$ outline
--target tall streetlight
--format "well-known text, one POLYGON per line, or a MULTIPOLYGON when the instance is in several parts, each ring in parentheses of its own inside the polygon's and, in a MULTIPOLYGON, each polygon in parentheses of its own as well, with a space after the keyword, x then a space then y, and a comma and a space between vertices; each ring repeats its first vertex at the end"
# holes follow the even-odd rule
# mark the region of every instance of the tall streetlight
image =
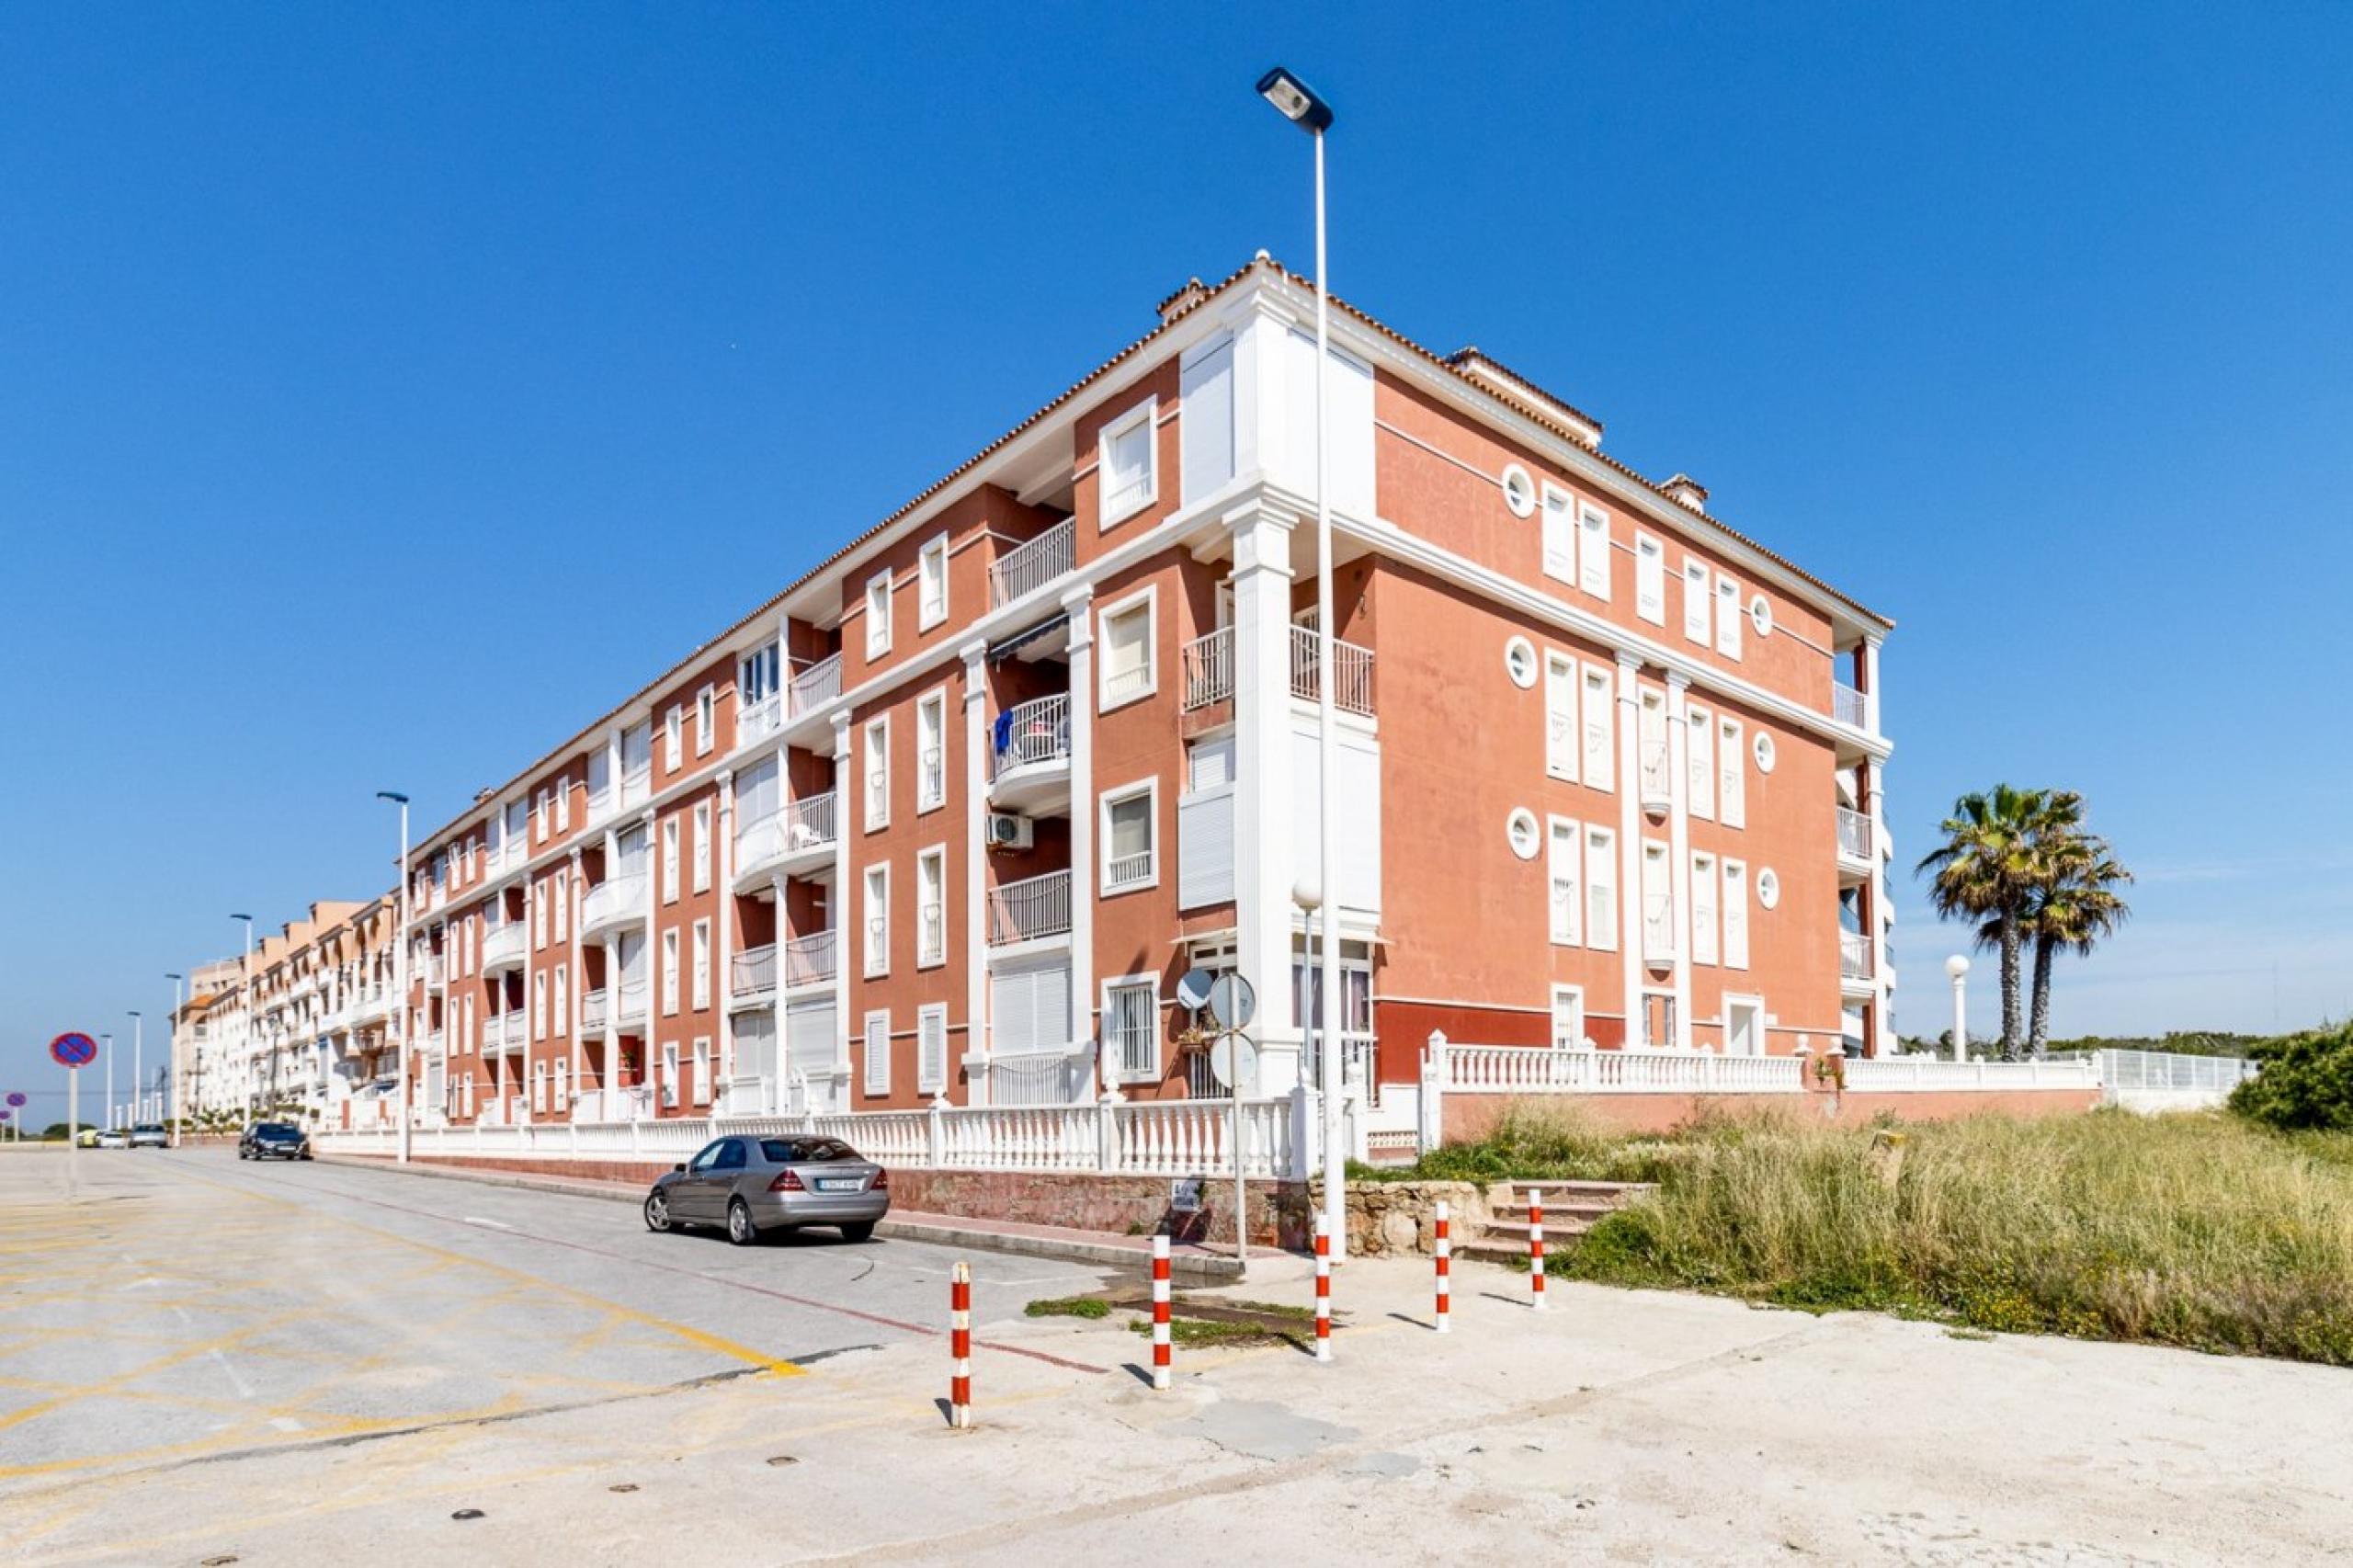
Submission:
POLYGON ((140 1010, 129 1010, 128 1015, 134 1024, 134 1050, 133 1093, 131 1097, 131 1122, 135 1126, 142 1119, 144 1108, 143 1059, 143 1019, 140 1010))
POLYGON ((397 804, 399 818, 399 895, 395 960, 395 999, 390 1017, 398 1022, 396 1054, 398 1121, 397 1163, 407 1164, 411 1159, 412 1119, 410 1104, 410 1071, 406 1021, 409 1004, 406 961, 410 939, 410 892, 407 864, 409 854, 409 796, 396 791, 379 790, 377 799, 397 804))
POLYGON ((1945 967, 1952 984, 1953 1001, 1953 1021, 1952 1033, 1953 1059, 1956 1062, 1967 1060, 1965 1016, 1965 992, 1966 977, 1971 966, 1968 958, 1959 953, 1948 957, 1945 967))
POLYGON ((163 977, 175 983, 174 1005, 171 1016, 169 1087, 167 1093, 167 1134, 169 1145, 176 1149, 181 1143, 180 1123, 183 1118, 179 1053, 184 974, 167 971, 163 977))
POLYGON ((106 1082, 105 1112, 102 1121, 104 1126, 110 1129, 116 1125, 116 1107, 113 1080, 113 1037, 111 1033, 102 1033, 101 1038, 106 1049, 106 1082))
MULTIPOLYGON (((248 914, 231 914, 230 919, 243 922, 244 926, 244 957, 241 965, 241 1003, 242 1028, 239 1050, 249 1075, 251 1071, 252 1045, 255 1028, 252 1003, 252 975, 251 971, 254 917, 248 914)), ((249 1081, 246 1093, 248 1111, 252 1110, 252 1094, 249 1081)))
POLYGON ((1324 1024, 1318 1030, 1318 1085, 1323 1104, 1324 1211, 1332 1257, 1344 1257, 1346 1249, 1345 1159, 1340 1145, 1340 1069, 1336 1015, 1340 1007, 1338 914, 1340 903, 1336 864, 1334 801, 1336 758, 1336 677, 1332 521, 1328 481, 1328 270, 1326 250, 1324 134, 1335 119, 1330 105, 1288 70, 1277 65, 1257 81, 1256 91, 1283 116, 1311 135, 1314 151, 1314 276, 1316 323, 1315 410, 1318 656, 1318 878, 1324 895, 1316 1004, 1323 1011, 1324 1024))

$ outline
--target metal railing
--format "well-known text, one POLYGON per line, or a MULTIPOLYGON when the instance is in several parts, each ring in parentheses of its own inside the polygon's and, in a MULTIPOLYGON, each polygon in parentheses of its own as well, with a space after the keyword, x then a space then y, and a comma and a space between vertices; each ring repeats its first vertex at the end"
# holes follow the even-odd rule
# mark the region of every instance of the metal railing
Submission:
POLYGON ((1148 850, 1132 855, 1109 858, 1105 864, 1105 883, 1107 891, 1115 892, 1149 883, 1154 878, 1155 857, 1153 851, 1148 850))
POLYGON ((814 708, 835 700, 841 693, 841 654, 837 652, 807 666, 793 677, 788 689, 790 717, 798 718, 814 708))
POLYGON ((1190 711, 1233 697, 1233 658, 1232 628, 1221 628, 1186 643, 1182 648, 1183 710, 1190 711))
POLYGON ((772 943, 747 949, 733 957, 731 967, 731 993, 737 996, 756 995, 776 990, 779 971, 779 951, 777 946, 772 943))
POLYGON ((1042 1051, 993 1054, 988 1059, 988 1099, 993 1106, 1061 1106, 1077 1103, 1084 1072, 1071 1046, 1042 1051))
MULTIPOLYGON (((1339 710, 1368 717, 1374 713, 1372 650, 1336 638, 1332 646, 1335 671, 1334 707, 1339 710)), ((1290 629, 1290 690, 1293 697, 1309 701, 1319 700, 1320 637, 1313 628, 1294 624, 1290 629)))
POLYGON ((1075 520, 1066 519, 1004 554, 989 567, 992 609, 1008 604, 1074 570, 1075 520))
POLYGON ((1832 715, 1836 722, 1861 729, 1866 724, 1867 708, 1864 694, 1851 686, 1834 680, 1833 685, 1832 715))
POLYGON ((837 931, 829 930, 789 940, 781 945, 783 983, 788 987, 813 984, 833 979, 837 971, 838 953, 837 931))
POLYGON ((937 903, 921 904, 918 909, 918 948, 917 958, 919 964, 936 964, 945 960, 945 933, 944 906, 937 903))
POLYGON ((989 891, 989 945, 996 946, 1067 933, 1071 928, 1071 873, 1065 869, 996 886, 989 891))
POLYGON ((1850 860, 1869 862, 1873 855, 1872 820, 1869 815, 1840 805, 1836 808, 1837 828, 1837 844, 1840 854, 1850 860))
POLYGON ((992 778, 1022 766, 1067 760, 1071 752, 1070 699, 1067 693, 1059 693, 1020 703, 1006 711, 997 729, 1004 741, 992 749, 992 778))
POLYGON ((608 992, 602 988, 585 992, 581 999, 581 1026, 584 1030, 600 1030, 607 1027, 610 1017, 608 992))
POLYGON ((1867 980, 1874 975, 1870 939, 1866 935, 1841 931, 1840 936, 1840 974, 1842 979, 1867 980))
POLYGON ((837 793, 828 791, 787 802, 772 812, 745 824, 739 832, 737 859, 739 874, 790 855, 824 848, 835 843, 837 833, 837 793))

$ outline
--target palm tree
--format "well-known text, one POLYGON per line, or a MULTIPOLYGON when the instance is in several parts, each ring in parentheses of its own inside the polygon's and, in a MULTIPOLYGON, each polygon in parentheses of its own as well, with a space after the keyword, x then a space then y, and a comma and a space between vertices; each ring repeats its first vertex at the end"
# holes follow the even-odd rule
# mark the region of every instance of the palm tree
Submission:
MULTIPOLYGON (((1930 902, 1940 917, 1978 922, 1977 944, 1999 951, 2003 1020, 2001 1051, 2006 1061, 2017 1058, 2021 1039, 2020 968, 2026 932, 2023 915, 2035 880, 2037 839, 2053 825, 2053 797, 2047 791, 2018 789, 2004 782, 1990 791, 1963 794, 1938 829, 1945 840, 1921 859, 1915 872, 1931 876, 1930 902)), ((2078 797, 2062 797, 2079 807, 2078 797)))
POLYGON ((2044 1056, 2048 1039, 2051 974, 2053 959, 2062 948, 2087 957, 2101 939, 2114 933, 2130 916, 2130 907, 2115 889, 2134 881, 2131 872, 2115 859, 2104 839, 2084 834, 2052 846, 2041 878, 2031 893, 2024 918, 2034 944, 2029 1050, 2036 1059, 2044 1056))

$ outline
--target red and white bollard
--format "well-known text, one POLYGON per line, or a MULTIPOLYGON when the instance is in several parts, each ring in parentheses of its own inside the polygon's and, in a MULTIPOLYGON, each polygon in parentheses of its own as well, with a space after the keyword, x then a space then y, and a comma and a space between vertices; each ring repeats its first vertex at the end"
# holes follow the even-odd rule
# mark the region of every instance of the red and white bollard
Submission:
POLYGON ((1152 1297, 1152 1385, 1155 1391, 1166 1391, 1171 1385, 1171 1269, 1168 1237, 1155 1234, 1153 1239, 1151 1288, 1152 1297))
POLYGON ((1540 1312, 1546 1308, 1545 1261, 1542 1221, 1542 1196, 1540 1190, 1531 1189, 1529 1196, 1529 1235, 1532 1308, 1540 1312))
POLYGON ((968 1430, 972 1425, 971 1408, 971 1277, 969 1264, 958 1261, 951 1269, 951 1373, 950 1427, 968 1430))
POLYGON ((1319 1213, 1315 1222, 1314 1245, 1314 1278, 1315 1358, 1322 1363, 1332 1360, 1330 1340, 1330 1241, 1328 1218, 1319 1213))
POLYGON ((1440 1199, 1436 1205, 1434 1240, 1435 1262, 1435 1330, 1442 1334, 1450 1330, 1450 1237, 1449 1203, 1440 1199))

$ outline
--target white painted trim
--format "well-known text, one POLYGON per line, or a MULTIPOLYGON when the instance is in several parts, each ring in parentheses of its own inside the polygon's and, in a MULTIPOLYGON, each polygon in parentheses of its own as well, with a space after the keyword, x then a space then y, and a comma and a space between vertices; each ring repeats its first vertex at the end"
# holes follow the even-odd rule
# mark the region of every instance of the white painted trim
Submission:
POLYGON ((1164 833, 1159 811, 1160 779, 1155 774, 1099 792, 1097 812, 1097 836, 1098 897, 1107 899, 1159 887, 1165 858, 1164 833), (1141 795, 1147 798, 1152 846, 1152 873, 1147 879, 1115 887, 1109 886, 1108 869, 1114 857, 1111 852, 1111 808, 1141 795))
POLYGON ((1144 683, 1140 689, 1114 699, 1108 690, 1109 661, 1107 655, 1096 658, 1097 713, 1106 714, 1156 695, 1158 641, 1157 585, 1149 585, 1122 597, 1097 607, 1095 643, 1108 653, 1109 641, 1104 623, 1131 611, 1141 604, 1144 610, 1144 683))
MULTIPOLYGON (((890 972, 891 903, 892 864, 887 858, 860 868, 858 915, 855 935, 858 943, 862 979, 885 978, 890 972), (879 903, 882 932, 878 964, 876 944, 872 938, 872 925, 876 919, 875 907, 879 903), (875 876, 879 871, 881 883, 880 898, 875 897, 875 876)), ((837 952, 837 971, 847 971, 847 966, 837 952)))
POLYGON ((943 530, 926 542, 918 551, 916 579, 918 593, 918 631, 926 631, 946 621, 949 617, 950 585, 949 580, 949 535, 943 530), (926 562, 936 556, 938 562, 939 601, 936 609, 927 608, 923 603, 926 562))
POLYGON ((1165 1077, 1161 1020, 1163 1009, 1169 1004, 1160 992, 1162 977, 1156 971, 1106 977, 1100 982, 1097 1017, 1101 1020, 1099 1055, 1106 1060, 1100 1064, 1112 1070, 1098 1074, 1108 1080, 1124 1085, 1155 1083, 1165 1077), (1112 1044, 1108 1038, 1108 1023, 1112 1015, 1110 1001, 1112 991, 1130 987, 1150 987, 1154 998, 1152 1040, 1153 1050, 1152 1071, 1142 1074, 1127 1072, 1124 1062, 1115 1061, 1112 1044))
POLYGON ((1159 497, 1159 468, 1157 402, 1156 392, 1124 413, 1108 420, 1098 428, 1097 456, 1098 532, 1108 532, 1129 518, 1151 507, 1159 497), (1106 510, 1109 449, 1112 441, 1140 426, 1146 431, 1147 477, 1141 497, 1116 513, 1106 510))

